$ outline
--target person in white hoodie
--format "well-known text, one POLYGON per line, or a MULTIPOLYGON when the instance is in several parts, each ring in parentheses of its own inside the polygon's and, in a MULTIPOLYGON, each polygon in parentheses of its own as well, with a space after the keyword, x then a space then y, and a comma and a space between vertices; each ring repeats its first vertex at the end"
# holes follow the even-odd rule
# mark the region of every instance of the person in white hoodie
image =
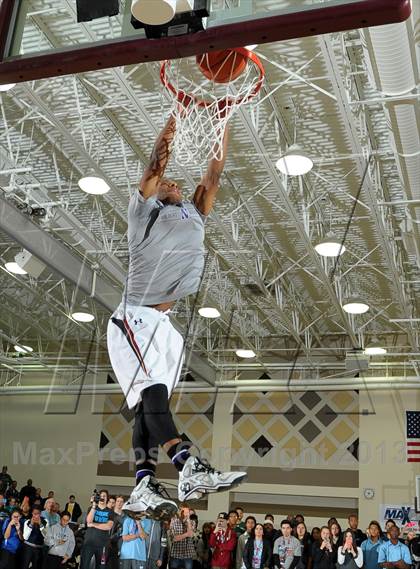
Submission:
POLYGON ((45 543, 49 548, 48 553, 46 557, 45 564, 43 569, 57 569, 63 566, 72 555, 75 547, 75 541, 74 534, 69 525, 71 515, 67 512, 62 512, 60 515, 60 522, 49 527, 45 539, 45 543))
POLYGON ((32 569, 41 569, 43 561, 43 555, 44 543, 48 528, 48 521, 41 517, 41 510, 35 506, 32 510, 31 518, 25 521, 23 528, 23 536, 24 542, 22 548, 22 554, 21 569, 28 569, 32 561, 32 569))

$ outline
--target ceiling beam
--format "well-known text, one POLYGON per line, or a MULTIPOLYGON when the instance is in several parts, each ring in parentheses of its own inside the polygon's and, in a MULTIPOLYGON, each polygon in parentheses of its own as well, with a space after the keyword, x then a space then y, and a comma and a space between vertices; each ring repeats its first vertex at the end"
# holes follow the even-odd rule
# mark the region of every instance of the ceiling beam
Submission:
MULTIPOLYGON (((355 378, 341 380, 327 381, 310 379, 290 381, 286 380, 271 380, 267 381, 255 380, 223 381, 214 386, 210 386, 204 383, 181 382, 174 391, 180 393, 243 393, 259 393, 263 390, 269 392, 300 393, 310 391, 321 392, 359 390, 365 391, 378 390, 385 391, 389 394, 393 390, 419 390, 419 376, 398 376, 381 376, 369 378, 362 380, 355 378)), ((51 395, 56 394, 77 395, 95 395, 121 393, 119 384, 95 385, 82 385, 74 384, 69 386, 61 385, 36 385, 12 387, 0 387, 0 396, 10 395, 51 395)))

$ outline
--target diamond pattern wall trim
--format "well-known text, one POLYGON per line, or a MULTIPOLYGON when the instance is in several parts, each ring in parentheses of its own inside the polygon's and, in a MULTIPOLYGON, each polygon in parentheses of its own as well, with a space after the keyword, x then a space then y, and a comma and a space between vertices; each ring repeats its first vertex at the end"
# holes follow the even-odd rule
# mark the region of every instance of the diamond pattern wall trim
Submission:
POLYGON ((249 466, 264 466, 277 467, 283 464, 304 468, 316 465, 341 465, 354 470, 358 470, 358 446, 359 428, 358 424, 359 398, 357 391, 351 390, 343 392, 312 392, 287 394, 283 393, 237 393, 232 410, 233 431, 231 449, 232 466, 242 467, 249 466))

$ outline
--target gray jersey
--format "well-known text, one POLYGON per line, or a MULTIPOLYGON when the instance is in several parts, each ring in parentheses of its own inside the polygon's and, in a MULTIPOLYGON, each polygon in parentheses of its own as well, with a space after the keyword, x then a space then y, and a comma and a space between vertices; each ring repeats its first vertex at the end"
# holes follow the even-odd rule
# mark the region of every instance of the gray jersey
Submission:
POLYGON ((300 557, 302 548, 301 544, 297 538, 293 536, 286 538, 282 536, 276 539, 273 545, 273 554, 279 556, 279 560, 281 565, 284 569, 288 569, 292 563, 294 557, 300 557))
POLYGON ((190 201, 175 205, 164 205, 154 197, 145 200, 138 191, 130 199, 128 211, 128 241, 130 258, 126 289, 123 299, 127 304, 147 306, 177 300, 198 291, 204 267, 204 217, 190 201))

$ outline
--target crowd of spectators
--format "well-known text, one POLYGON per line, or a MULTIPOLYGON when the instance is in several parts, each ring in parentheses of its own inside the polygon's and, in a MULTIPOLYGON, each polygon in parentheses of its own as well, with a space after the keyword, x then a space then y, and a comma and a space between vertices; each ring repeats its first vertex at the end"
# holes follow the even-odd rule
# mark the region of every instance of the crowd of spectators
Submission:
POLYGON ((41 488, 36 488, 30 479, 20 491, 4 466, 0 478, 0 569, 212 569, 420 569, 420 538, 416 527, 411 526, 403 536, 394 520, 388 520, 384 529, 375 521, 371 521, 365 532, 359 528, 357 514, 348 516, 347 527, 342 528, 336 518, 330 518, 324 526, 307 529, 303 514, 289 515, 276 529, 274 517, 269 513, 259 521, 252 515, 245 517, 243 508, 238 507, 227 513, 221 511, 214 522, 205 522, 200 529, 197 514, 186 504, 181 505, 178 514, 169 521, 160 522, 145 518, 136 520, 124 515, 122 508, 125 500, 124 496, 110 496, 107 490, 95 491, 85 512, 72 494, 62 509, 51 491, 43 498, 41 488))

